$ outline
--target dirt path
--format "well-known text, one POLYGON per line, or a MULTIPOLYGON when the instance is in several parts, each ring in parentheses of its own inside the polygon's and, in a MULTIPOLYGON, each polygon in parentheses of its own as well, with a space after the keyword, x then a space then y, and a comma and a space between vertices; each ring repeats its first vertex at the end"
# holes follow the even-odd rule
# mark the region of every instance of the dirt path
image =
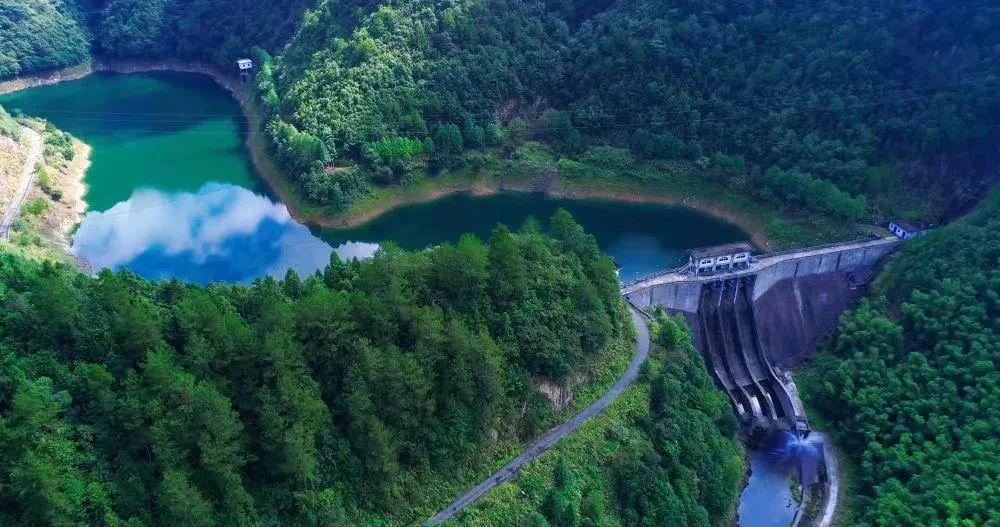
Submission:
POLYGON ((637 333, 636 351, 626 371, 618 380, 613 387, 600 398, 568 421, 546 433, 505 466, 460 497, 445 509, 437 513, 428 520, 427 525, 434 525, 450 519, 494 488, 516 476, 520 469, 543 454, 561 439, 574 432, 585 422, 601 413, 607 407, 638 378, 640 368, 648 356, 650 343, 649 330, 643 315, 633 308, 630 310, 637 333))
POLYGON ((42 144, 41 139, 37 132, 27 127, 22 127, 22 132, 30 143, 30 149, 20 180, 19 186, 10 206, 5 212, 0 224, 0 239, 7 239, 11 225, 18 215, 26 199, 34 180, 36 163, 42 151, 42 144))

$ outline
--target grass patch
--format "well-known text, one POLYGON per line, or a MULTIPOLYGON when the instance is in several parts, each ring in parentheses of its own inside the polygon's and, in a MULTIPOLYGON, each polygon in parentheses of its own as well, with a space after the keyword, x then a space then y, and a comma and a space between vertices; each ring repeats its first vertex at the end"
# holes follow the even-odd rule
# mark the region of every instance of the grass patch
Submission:
POLYGON ((22 213, 28 216, 39 216, 45 213, 49 207, 48 201, 43 198, 37 198, 24 204, 22 208, 22 213))

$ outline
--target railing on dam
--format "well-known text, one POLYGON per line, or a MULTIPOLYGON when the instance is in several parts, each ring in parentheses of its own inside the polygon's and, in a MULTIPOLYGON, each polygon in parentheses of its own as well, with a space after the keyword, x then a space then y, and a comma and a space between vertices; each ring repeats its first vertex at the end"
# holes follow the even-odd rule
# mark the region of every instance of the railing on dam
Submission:
POLYGON ((884 238, 865 238, 789 250, 764 253, 754 256, 749 267, 734 269, 712 274, 700 275, 691 272, 689 264, 679 267, 656 272, 642 278, 623 283, 620 288, 624 292, 630 292, 643 288, 643 284, 655 285, 660 283, 673 282, 701 282, 736 276, 755 274, 768 267, 777 263, 798 258, 803 258, 820 254, 854 250, 887 245, 894 245, 901 242, 898 238, 892 237, 884 238))
POLYGON ((689 267, 689 263, 682 266, 663 270, 626 282, 621 283, 621 290, 655 278, 675 273, 680 274, 685 272, 689 267))
POLYGON ((799 253, 803 253, 831 248, 847 247, 867 242, 884 241, 891 238, 873 237, 867 237, 865 238, 859 238, 851 240, 839 242, 835 242, 802 248, 789 249, 781 251, 774 251, 757 255, 757 259, 770 258, 799 253))

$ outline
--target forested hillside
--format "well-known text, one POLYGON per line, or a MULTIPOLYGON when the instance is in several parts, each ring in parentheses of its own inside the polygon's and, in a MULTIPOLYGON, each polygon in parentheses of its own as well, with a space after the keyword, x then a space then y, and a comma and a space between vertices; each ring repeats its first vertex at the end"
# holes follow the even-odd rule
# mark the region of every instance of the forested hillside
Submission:
POLYGON ((1000 195, 994 195, 987 204, 964 221, 908 244, 889 266, 879 283, 878 296, 845 316, 829 348, 810 365, 803 384, 809 400, 829 419, 852 458, 858 462, 859 498, 854 499, 854 526, 939 525, 1000 525, 1000 495, 997 491, 1000 469, 996 461, 1000 450, 1000 371, 1000 195))
POLYGON ((253 45, 279 51, 299 27, 304 10, 315 5, 316 0, 275 0, 266 2, 218 0, 0 0, 0 79, 13 76, 80 64, 93 56, 148 59, 171 58, 203 62, 227 68, 238 58, 246 56, 253 45))
POLYGON ((302 18, 303 11, 314 4, 316 0, 272 0, 265 2, 244 0, 237 2, 229 0, 107 0, 106 5, 95 17, 96 46, 98 53, 116 57, 141 58, 155 58, 166 57, 207 62, 225 68, 233 68, 235 60, 246 56, 254 45, 278 51, 296 30, 302 18))
POLYGON ((462 152, 494 146, 509 154, 528 138, 544 141, 566 158, 602 157, 586 149, 602 142, 629 149, 638 160, 687 160, 713 177, 780 203, 853 219, 888 213, 933 216, 965 210, 997 180, 998 56, 993 49, 1000 34, 1000 11, 990 3, 929 0, 914 2, 829 1, 778 5, 763 1, 709 3, 694 1, 559 2, 403 0, 395 3, 327 0, 307 16, 303 30, 263 77, 265 98, 289 124, 269 127, 290 171, 298 175, 315 200, 330 200, 341 195, 315 189, 338 184, 354 189, 356 181, 338 181, 318 168, 331 162, 361 161, 368 180, 383 184, 404 179, 427 162, 432 170, 463 165, 462 152))
POLYGON ((520 150, 526 140, 541 141, 565 164, 650 166, 661 171, 684 171, 792 209, 855 221, 896 215, 927 220, 953 217, 973 206, 1000 178, 1000 155, 995 148, 1000 110, 1000 54, 1000 10, 990 2, 833 0, 779 5, 769 1, 707 2, 692 0, 567 1, 563 0, 283 0, 272 2, 209 0, 2 0, 0 16, 0 77, 79 62, 88 56, 86 17, 97 55, 131 58, 181 58, 231 68, 233 60, 260 47, 261 85, 275 156, 305 198, 330 210, 343 210, 376 185, 396 185, 451 169, 499 169, 488 161, 530 155, 520 150))
POLYGON ((377 519, 414 522, 428 499, 448 499, 458 478, 502 443, 533 436, 552 411, 550 402, 534 388, 537 377, 563 382, 632 333, 618 294, 612 262, 598 252, 596 244, 564 211, 553 218, 550 239, 531 225, 519 235, 499 226, 487 244, 474 238, 413 254, 387 248, 370 260, 342 262, 337 259, 316 276, 258 280, 251 286, 196 286, 178 282, 150 283, 128 273, 103 272, 96 280, 48 263, 41 265, 0 254, 0 498, 0 525, 188 525, 386 525, 377 519))
POLYGON ((745 469, 742 453, 735 437, 738 425, 731 406, 714 384, 682 318, 671 319, 659 311, 653 323, 653 350, 640 381, 599 417, 556 446, 552 452, 522 472, 518 479, 491 492, 483 501, 452 523, 460 527, 601 527, 664 526, 731 527, 734 523, 734 504, 742 486, 745 469))
POLYGON ((18 75, 79 64, 90 56, 90 36, 83 18, 83 14, 76 0, 0 0, 0 79, 18 75))

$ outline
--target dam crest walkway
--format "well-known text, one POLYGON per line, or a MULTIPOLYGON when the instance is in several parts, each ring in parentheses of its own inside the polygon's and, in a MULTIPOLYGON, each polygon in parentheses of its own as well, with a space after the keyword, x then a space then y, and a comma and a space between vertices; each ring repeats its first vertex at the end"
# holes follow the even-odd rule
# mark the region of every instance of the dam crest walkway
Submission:
POLYGON ((695 274, 685 266, 656 273, 622 285, 622 294, 627 295, 660 285, 684 283, 704 283, 736 278, 757 274, 769 268, 798 260, 828 256, 834 256, 871 249, 882 250, 895 246, 903 240, 893 236, 882 238, 851 241, 786 251, 769 253, 755 256, 749 266, 741 268, 709 274, 695 274))

